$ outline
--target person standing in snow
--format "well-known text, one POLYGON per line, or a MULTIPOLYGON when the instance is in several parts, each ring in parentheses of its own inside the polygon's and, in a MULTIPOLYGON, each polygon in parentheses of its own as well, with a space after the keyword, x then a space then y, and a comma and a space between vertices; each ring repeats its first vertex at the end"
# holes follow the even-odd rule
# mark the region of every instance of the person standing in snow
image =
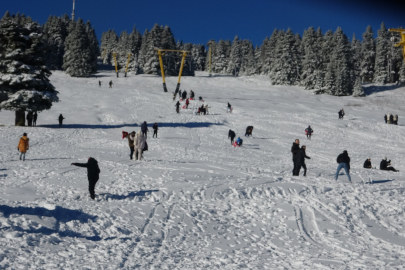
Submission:
POLYGON ((156 134, 156 138, 157 138, 158 128, 158 126, 156 122, 153 127, 154 132, 153 137, 154 138, 156 134))
POLYGON ((340 117, 338 118, 343 120, 343 118, 345 114, 344 115, 344 110, 342 109, 338 112, 339 116, 340 117))
POLYGON ((234 142, 234 139, 236 136, 235 132, 230 129, 228 133, 228 140, 230 137, 231 141, 231 146, 234 142))
POLYGON ((245 136, 252 136, 252 132, 254 127, 252 126, 248 126, 246 129, 245 136))
POLYGON ((38 115, 37 112, 34 112, 33 115, 33 126, 37 127, 36 126, 37 119, 38 115))
POLYGON ((173 102, 176 98, 176 92, 173 92, 173 102))
POLYGON ((19 150, 21 154, 20 155, 20 160, 23 159, 21 160, 25 161, 25 157, 26 153, 29 149, 29 138, 27 137, 27 133, 24 133, 22 138, 21 136, 18 146, 18 150, 19 150))
POLYGON ((195 94, 194 93, 191 89, 190 92, 190 98, 193 99, 194 99, 195 94))
POLYGON ((59 121, 59 127, 61 127, 63 123, 64 118, 65 119, 61 113, 58 119, 59 121))
POLYGON ((185 104, 187 109, 188 109, 189 101, 188 97, 186 100, 186 104, 185 104))
POLYGON ((32 126, 33 116, 33 112, 30 111, 30 113, 29 111, 26 117, 28 126, 32 126))
POLYGON ((81 167, 83 167, 87 168, 87 172, 89 185, 88 188, 90 195, 91 199, 95 200, 95 186, 99 179, 100 170, 98 164, 97 160, 91 157, 89 157, 87 163, 72 163, 70 164, 76 166, 81 167))
POLYGON ((184 90, 182 93, 182 98, 184 101, 187 97, 187 91, 184 90))
POLYGON ((134 147, 135 135, 136 135, 135 131, 132 131, 131 133, 127 135, 129 147, 130 149, 130 160, 134 159, 133 158, 134 151, 134 147))
POLYGON ((297 161, 297 155, 300 150, 299 143, 300 145, 300 143, 299 139, 296 139, 291 148, 293 164, 294 164, 293 172, 293 176, 297 176, 299 171, 300 166, 299 165, 297 161))
POLYGON ((348 153, 345 149, 342 154, 340 154, 337 158, 337 163, 340 165, 338 165, 335 177, 335 180, 339 179, 338 178, 339 173, 341 169, 344 169, 350 182, 351 182, 350 171, 350 156, 349 158, 348 153))
POLYGON ((182 91, 180 89, 178 93, 179 97, 180 99, 182 96, 182 91))
POLYGON ((311 127, 309 125, 307 129, 305 129, 305 130, 307 138, 307 139, 311 140, 311 138, 313 131, 311 127))
POLYGON ((146 137, 147 137, 148 128, 147 127, 147 123, 145 120, 144 122, 141 126, 141 130, 143 135, 146 137))
POLYGON ((391 160, 387 161, 387 157, 384 157, 380 164, 380 170, 392 171, 397 172, 397 170, 389 165, 391 165, 391 160))
POLYGON ((140 132, 139 131, 135 144, 135 160, 142 160, 143 149, 145 148, 146 140, 146 136, 145 136, 140 132))
POLYGON ((297 150, 296 159, 297 165, 296 176, 299 176, 299 174, 301 167, 304 168, 304 175, 302 176, 306 176, 307 168, 305 163, 305 159, 309 159, 311 158, 306 155, 306 147, 304 144, 298 152, 297 150))
POLYGON ((392 114, 390 114, 389 117, 389 124, 394 124, 394 119, 392 114))
POLYGON ((99 82, 99 86, 100 88, 102 84, 100 80, 99 82))
POLYGON ((363 168, 370 169, 372 168, 371 159, 369 158, 364 162, 363 167, 363 168))
POLYGON ((109 88, 112 88, 113 83, 112 80, 109 82, 109 88))
POLYGON ((397 119, 398 115, 394 115, 393 118, 393 124, 396 125, 397 125, 397 119))
POLYGON ((180 107, 180 103, 178 100, 176 104, 175 103, 176 111, 178 114, 179 112, 180 107))
POLYGON ((387 125, 387 121, 388 119, 387 114, 385 114, 384 117, 385 122, 387 125))

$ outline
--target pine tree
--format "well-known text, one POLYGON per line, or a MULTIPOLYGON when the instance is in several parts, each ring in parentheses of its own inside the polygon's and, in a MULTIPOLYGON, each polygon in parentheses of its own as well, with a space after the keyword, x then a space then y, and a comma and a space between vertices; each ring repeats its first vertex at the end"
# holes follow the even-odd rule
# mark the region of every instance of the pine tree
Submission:
POLYGON ((333 50, 336 45, 334 42, 333 37, 333 33, 331 30, 327 30, 320 42, 321 44, 321 51, 322 71, 321 76, 323 77, 322 79, 322 83, 318 81, 317 84, 316 89, 324 89, 328 84, 329 86, 330 82, 326 77, 327 73, 330 72, 330 68, 329 64, 331 60, 331 55, 333 50))
POLYGON ((265 39, 261 48, 262 56, 262 64, 261 73, 259 74, 266 75, 270 75, 270 73, 272 69, 273 64, 277 57, 276 54, 276 48, 279 37, 279 34, 284 35, 284 32, 280 33, 276 28, 273 32, 269 39, 265 39))
POLYGON ((302 46, 305 55, 302 66, 303 66, 302 70, 301 79, 301 85, 305 87, 305 89, 316 89, 316 82, 322 81, 322 59, 319 53, 321 48, 320 45, 321 45, 318 41, 318 36, 313 27, 311 27, 305 31, 303 37, 302 42, 302 46))
POLYGON ((64 43, 66 38, 68 34, 67 29, 67 25, 62 19, 55 16, 50 16, 44 26, 44 38, 47 42, 48 48, 46 55, 46 63, 49 69, 54 70, 61 70, 63 63, 63 56, 65 52, 65 47, 64 43))
POLYGON ((372 82, 374 75, 374 67, 375 63, 376 49, 374 39, 373 37, 374 33, 371 27, 372 26, 368 26, 365 33, 363 33, 362 47, 361 50, 362 59, 360 67, 361 68, 360 75, 362 77, 362 81, 363 83, 372 82))
POLYGON ((378 35, 376 41, 376 51, 375 64, 374 68, 375 70, 374 77, 373 81, 374 83, 383 84, 387 83, 389 79, 388 68, 389 41, 388 40, 388 32, 386 28, 384 22, 383 24, 382 22, 381 27, 378 31, 378 35))
POLYGON ((115 65, 113 57, 114 50, 117 48, 118 42, 118 37, 114 30, 110 30, 102 34, 101 42, 100 51, 102 58, 104 64, 108 64, 115 65))
POLYGON ((241 75, 250 76, 255 74, 256 72, 256 66, 255 53, 252 42, 248 40, 242 40, 241 43, 241 52, 242 56, 241 69, 240 73, 241 75))
POLYGON ((12 17, 11 17, 8 11, 0 21, 0 109, 10 110, 16 112, 15 125, 25 126, 25 111, 41 111, 50 109, 53 102, 58 102, 57 92, 48 79, 51 73, 45 65, 45 60, 46 44, 42 38, 43 34, 41 26, 37 23, 32 21, 29 17, 22 16, 12 17))
POLYGON ((130 62, 128 67, 128 71, 135 71, 135 66, 139 53, 142 42, 142 36, 135 26, 134 25, 133 30, 129 35, 128 38, 127 48, 129 49, 129 53, 131 54, 130 62))
POLYGON ((82 19, 79 18, 77 22, 71 22, 69 29, 69 34, 65 41, 65 50, 63 68, 65 72, 73 77, 79 77, 88 76, 94 72, 94 67, 92 51, 87 33, 82 19))
POLYGON ((351 50, 354 68, 354 76, 360 76, 361 68, 361 63, 362 59, 361 50, 362 49, 360 41, 357 39, 356 38, 355 34, 353 34, 353 36, 351 44, 351 50))
POLYGON ((364 91, 361 81, 361 77, 359 76, 357 76, 354 86, 353 91, 353 96, 358 97, 366 96, 365 95, 364 91))
POLYGON ((241 68, 242 57, 242 49, 241 42, 238 37, 239 36, 235 36, 231 46, 231 50, 228 64, 226 72, 232 74, 236 76, 238 76, 239 72, 241 68))
POLYGON ((204 71, 206 62, 207 53, 204 45, 203 45, 197 44, 199 45, 193 45, 191 50, 192 60, 193 58, 194 69, 200 71, 204 71))
POLYGON ((96 73, 97 71, 97 59, 100 53, 99 48, 99 43, 96 36, 95 31, 92 27, 90 22, 88 21, 85 26, 89 42, 89 45, 91 56, 89 60, 90 63, 92 67, 92 69, 91 73, 96 73))
POLYGON ((255 74, 260 74, 262 69, 263 62, 261 56, 261 47, 260 47, 256 45, 254 52, 254 56, 256 64, 256 67, 255 74))
POLYGON ((405 86, 405 58, 402 62, 402 65, 400 70, 399 71, 399 77, 398 84, 402 86, 405 86))

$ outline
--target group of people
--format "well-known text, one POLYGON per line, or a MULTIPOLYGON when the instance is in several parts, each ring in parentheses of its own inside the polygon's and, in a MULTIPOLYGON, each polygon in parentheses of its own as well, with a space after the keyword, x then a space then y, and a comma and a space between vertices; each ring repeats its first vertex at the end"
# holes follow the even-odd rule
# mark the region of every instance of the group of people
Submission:
POLYGON ((242 146, 243 142, 243 141, 239 136, 238 138, 235 142, 234 139, 236 137, 236 133, 232 130, 230 129, 228 133, 228 140, 230 137, 231 143, 231 145, 235 146, 233 147, 240 146, 238 147, 242 146))
MULTIPOLYGON (((110 80, 109 84, 109 88, 112 88, 113 84, 112 80, 110 80)), ((102 85, 102 83, 100 80, 99 82, 99 87, 103 86, 102 85)))
POLYGON ((27 121, 27 125, 30 126, 34 126, 35 128, 36 124, 38 115, 36 111, 35 112, 31 111, 29 112, 28 112, 26 117, 27 121))
POLYGON ((196 114, 201 115, 199 114, 204 114, 204 115, 208 114, 208 104, 205 105, 205 107, 203 103, 200 107, 198 107, 196 114))
MULTIPOLYGON (((399 171, 395 169, 395 168, 391 166, 391 160, 387 160, 387 157, 384 157, 380 163, 380 170, 383 170, 397 172, 399 171)), ((372 169, 371 159, 370 158, 366 158, 368 159, 364 162, 363 167, 364 168, 368 169, 372 169)))
MULTIPOLYGON (((176 98, 176 97, 178 93, 179 98, 185 100, 187 99, 187 91, 184 90, 184 91, 176 89, 175 93, 174 91, 173 94, 173 102, 176 98)), ((193 100, 195 96, 195 93, 191 90, 190 89, 190 93, 189 95, 191 100, 193 100)))
POLYGON ((388 124, 386 123, 391 124, 398 125, 398 115, 393 115, 389 113, 387 116, 387 113, 384 117, 385 123, 388 124))

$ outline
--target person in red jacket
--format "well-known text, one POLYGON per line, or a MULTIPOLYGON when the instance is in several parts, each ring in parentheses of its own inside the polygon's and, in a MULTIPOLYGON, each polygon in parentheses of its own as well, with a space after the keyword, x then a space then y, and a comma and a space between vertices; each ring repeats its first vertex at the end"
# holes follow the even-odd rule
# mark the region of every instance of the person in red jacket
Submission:
POLYGON ((186 108, 188 109, 189 102, 189 98, 187 98, 186 101, 186 108))

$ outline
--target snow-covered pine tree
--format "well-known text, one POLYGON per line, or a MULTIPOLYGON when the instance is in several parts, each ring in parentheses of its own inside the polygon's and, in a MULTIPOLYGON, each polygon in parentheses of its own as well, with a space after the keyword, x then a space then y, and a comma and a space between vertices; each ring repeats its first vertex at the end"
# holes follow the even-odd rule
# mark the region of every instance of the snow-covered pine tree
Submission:
POLYGON ((402 86, 405 86, 405 58, 402 62, 402 63, 401 67, 399 71, 399 75, 398 84, 402 86))
POLYGON ((356 78, 353 90, 353 96, 358 97, 360 97, 365 96, 364 90, 362 85, 361 78, 360 76, 356 76, 358 77, 356 78))
POLYGON ((65 50, 63 68, 65 72, 73 77, 79 77, 88 76, 94 72, 94 68, 93 57, 88 36, 83 20, 79 18, 77 22, 71 22, 69 29, 69 34, 65 41, 65 50))
POLYGON ((326 76, 327 80, 327 94, 338 96, 351 95, 353 91, 354 79, 352 76, 352 71, 353 67, 352 63, 350 45, 349 40, 340 27, 338 27, 336 31, 333 35, 333 41, 335 45, 331 57, 330 62, 328 66, 328 71, 326 76))
POLYGON ((48 79, 51 73, 45 64, 45 59, 46 45, 43 36, 42 28, 38 23, 34 22, 28 17, 22 16, 12 18, 8 11, 0 21, 0 109, 10 110, 16 112, 15 125, 25 126, 25 111, 41 111, 50 109, 53 102, 58 102, 57 92, 48 79))
MULTIPOLYGON (((192 52, 193 48, 193 44, 191 43, 185 43, 184 45, 182 41, 179 49, 180 50, 188 51, 186 56, 185 58, 184 65, 182 73, 182 76, 194 76, 195 74, 195 65, 193 56, 192 52)), ((181 65, 182 53, 178 53, 179 61, 177 66, 176 64, 176 70, 177 74, 174 75, 178 75, 180 71, 181 65)))
POLYGON ((382 23, 380 28, 378 31, 378 35, 376 39, 376 53, 374 69, 375 70, 374 74, 373 83, 383 84, 387 83, 389 79, 388 68, 389 43, 388 37, 388 31, 386 28, 384 23, 382 23))
MULTIPOLYGON (((279 36, 279 31, 275 28, 272 34, 269 39, 265 39, 261 48, 262 58, 262 64, 261 73, 259 74, 266 75, 270 75, 272 68, 274 62, 277 57, 276 48, 278 42, 279 36)), ((283 36, 284 34, 284 30, 282 34, 283 36)))
POLYGON ((326 80, 326 74, 330 71, 329 66, 330 60, 331 62, 331 57, 332 51, 333 51, 336 44, 334 44, 333 36, 333 32, 329 29, 324 35, 321 41, 321 49, 320 54, 321 52, 322 66, 322 76, 323 78, 322 83, 318 82, 317 81, 317 85, 316 89, 322 89, 328 85, 330 84, 330 79, 326 80))
POLYGON ((227 73, 232 74, 236 76, 238 76, 241 68, 242 58, 242 46, 238 36, 235 36, 231 46, 231 50, 227 68, 226 71, 227 73))
POLYGON ((241 66, 240 75, 249 76, 254 75, 256 72, 256 68, 255 53, 252 42, 248 40, 242 40, 241 43, 241 49, 242 59, 241 66))
POLYGON ((263 62, 261 56, 261 46, 260 48, 257 44, 254 51, 254 55, 256 66, 255 74, 260 74, 262 69, 263 62))
POLYGON ((324 67, 324 62, 323 64, 324 59, 322 53, 322 46, 324 41, 324 37, 321 28, 319 27, 316 32, 317 44, 318 47, 320 51, 320 55, 319 57, 320 61, 319 70, 317 75, 314 89, 320 90, 323 88, 324 84, 325 77, 326 71, 324 67))
POLYGON ((96 73, 97 71, 97 59, 100 53, 99 47, 99 43, 96 36, 94 28, 92 28, 90 21, 87 21, 86 26, 85 24, 86 32, 88 37, 89 43, 89 47, 91 52, 91 56, 89 60, 92 66, 92 72, 90 73, 96 73))
POLYGON ((142 36, 135 26, 133 27, 133 31, 129 34, 128 39, 128 43, 129 53, 131 53, 131 57, 130 62, 128 67, 128 71, 135 71, 135 67, 136 61, 138 57, 140 48, 142 43, 142 36))
POLYGON ((61 70, 63 63, 63 56, 65 52, 65 48, 64 43, 66 38, 68 34, 67 29, 67 25, 62 19, 55 16, 50 16, 47 21, 44 25, 43 29, 44 35, 44 39, 46 40, 48 49, 46 55, 46 63, 49 69, 54 70, 61 70))
POLYGON ((362 59, 360 67, 361 69, 360 74, 363 83, 368 83, 373 81, 374 74, 374 70, 376 51, 375 42, 373 37, 374 33, 371 27, 372 26, 368 26, 362 36, 363 38, 361 45, 362 46, 361 51, 362 59))
POLYGON ((361 68, 361 63, 362 59, 361 50, 362 48, 361 43, 356 37, 354 33, 353 36, 351 44, 351 50, 353 62, 353 67, 354 75, 355 77, 360 76, 361 68))
POLYGON ((204 45, 196 44, 195 44, 192 46, 191 53, 193 59, 194 69, 200 71, 204 71, 206 62, 207 53, 204 45))
POLYGON ((219 73, 226 74, 226 69, 228 62, 228 57, 227 59, 228 51, 230 55, 230 43, 221 39, 221 40, 212 47, 212 61, 211 66, 213 74, 214 73, 219 73))
POLYGON ((302 46, 305 55, 302 66, 301 81, 301 85, 307 89, 316 89, 316 83, 322 80, 322 59, 320 53, 320 44, 318 41, 318 36, 313 27, 309 27, 304 33, 302 41, 302 46))
POLYGON ((108 64, 115 65, 113 57, 113 53, 118 44, 118 37, 114 30, 110 30, 102 34, 100 50, 100 53, 104 64, 108 64))
POLYGON ((127 32, 128 31, 122 31, 119 37, 116 48, 114 48, 114 52, 116 53, 117 66, 119 71, 125 71, 126 66, 128 57, 129 52, 130 54, 130 49, 128 45, 129 36, 127 32))
POLYGON ((276 58, 272 67, 272 70, 270 74, 270 78, 273 85, 294 85, 299 83, 299 76, 300 78, 299 67, 300 65, 299 60, 298 49, 295 37, 290 28, 285 33, 281 32, 280 33, 276 48, 276 58))

